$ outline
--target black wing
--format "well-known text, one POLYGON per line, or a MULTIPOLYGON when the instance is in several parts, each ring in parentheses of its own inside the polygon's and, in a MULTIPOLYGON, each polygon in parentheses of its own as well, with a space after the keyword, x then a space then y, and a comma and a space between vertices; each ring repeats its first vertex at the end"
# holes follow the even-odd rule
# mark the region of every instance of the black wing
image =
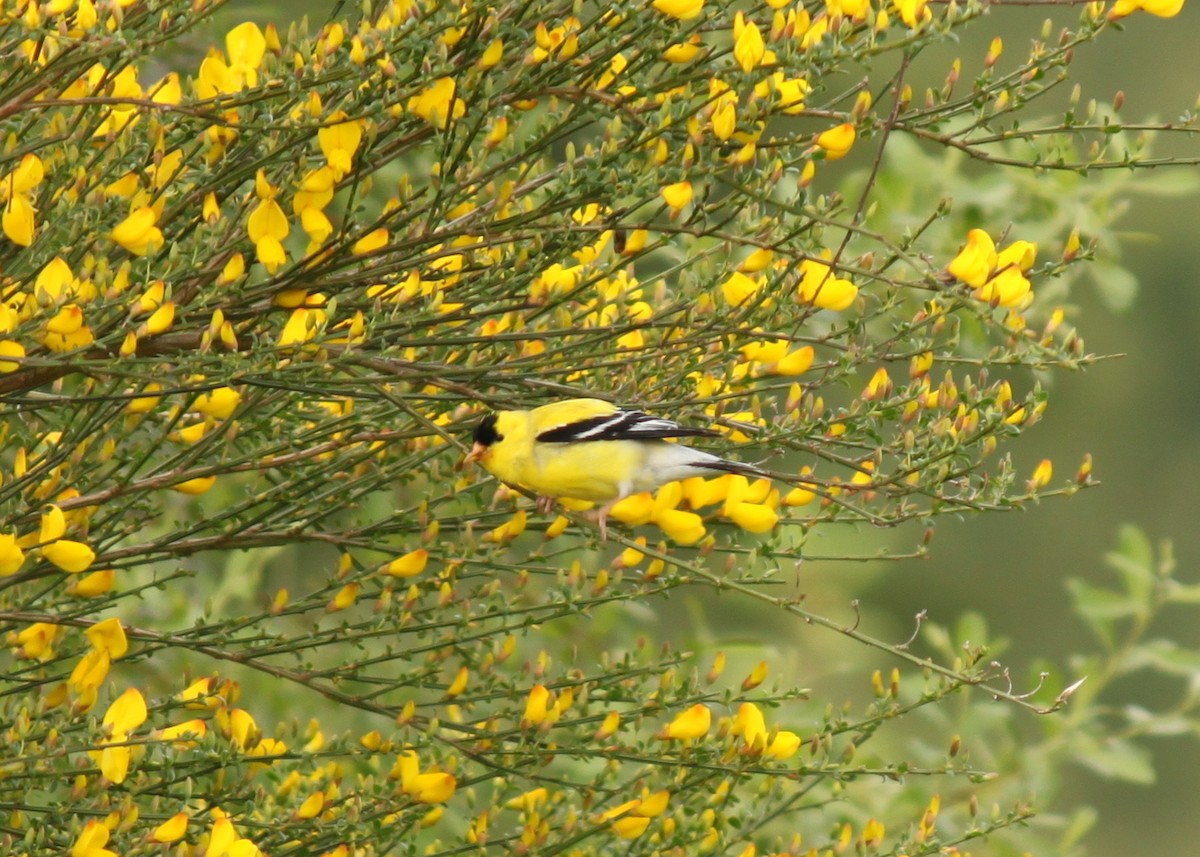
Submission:
POLYGON ((591 441, 643 440, 693 436, 716 436, 720 433, 710 429, 685 427, 674 421, 659 417, 655 417, 640 411, 620 410, 614 413, 585 419, 547 430, 537 435, 537 441, 548 443, 565 443, 591 441))

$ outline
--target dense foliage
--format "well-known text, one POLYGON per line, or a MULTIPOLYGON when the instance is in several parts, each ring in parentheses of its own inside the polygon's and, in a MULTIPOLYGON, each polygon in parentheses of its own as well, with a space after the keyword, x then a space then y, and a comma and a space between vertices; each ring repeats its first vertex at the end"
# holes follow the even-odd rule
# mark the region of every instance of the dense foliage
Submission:
MULTIPOLYGON (((197 63, 195 31, 221 4, 167 0, 0 2, 0 201, 4 204, 0 253, 0 624, 8 634, 0 718, 10 748, 0 770, 4 852, 77 856, 434 853, 939 853, 1029 818, 1032 781, 991 782, 1025 740, 1005 722, 1015 712, 1058 710, 1077 687, 1056 674, 1033 701, 995 662, 974 619, 955 632, 926 625, 927 656, 809 611, 789 579, 802 560, 919 552, 940 515, 1006 510, 1090 484, 1091 463, 1017 471, 1005 445, 1039 421, 1048 400, 1038 375, 1093 362, 1061 305, 1105 223, 1064 221, 1061 198, 1086 206, 1118 189, 1097 176, 1143 157, 1110 108, 1070 96, 1066 114, 1038 123, 1029 109, 1065 82, 1072 54, 1142 4, 1088 5, 1074 27, 1040 37, 1013 61, 996 38, 979 57, 922 62, 987 11, 983 4, 762 3, 733 8, 687 0, 639 4, 377 2, 315 31, 239 23, 197 63), (480 412, 581 395, 610 398, 723 431, 725 453, 769 467, 776 479, 692 479, 622 501, 603 544, 579 502, 540 516, 518 489, 454 468, 480 412), (660 627, 655 638, 630 636, 635 606, 690 587, 730 591, 892 662, 860 680, 868 698, 847 706, 773 678, 761 649, 724 654, 660 627), (914 711, 928 715, 930 743, 890 742, 883 727, 914 711), (893 542, 842 538, 866 524, 901 532, 893 542), (1019 170, 999 188, 966 164, 1019 170), (978 684, 987 688, 952 713, 949 699, 978 684), (967 729, 991 750, 959 753, 967 729)), ((1071 742, 1042 734, 1047 761, 1073 758, 1106 727, 1081 701, 1071 742)), ((1138 619, 1191 591, 1140 586, 1138 619)), ((1143 556, 1132 579, 1170 579, 1143 556)), ((1115 642, 1114 614, 1090 616, 1115 642)), ((1107 596, 1078 589, 1084 611, 1107 596)))

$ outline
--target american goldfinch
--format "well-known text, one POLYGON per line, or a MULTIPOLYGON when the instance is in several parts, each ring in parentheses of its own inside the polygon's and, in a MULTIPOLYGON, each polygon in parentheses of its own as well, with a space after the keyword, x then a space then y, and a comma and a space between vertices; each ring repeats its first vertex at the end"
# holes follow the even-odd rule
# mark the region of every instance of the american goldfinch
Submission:
POLYGON ((623 410, 608 402, 588 397, 551 403, 531 410, 494 411, 485 416, 475 429, 473 447, 464 462, 477 462, 504 483, 524 488, 538 494, 537 508, 544 513, 549 512, 556 497, 567 497, 603 503, 596 516, 602 540, 607 537, 606 517, 616 503, 632 494, 652 490, 671 481, 720 472, 765 475, 757 468, 672 442, 668 438, 719 435, 710 429, 684 427, 677 422, 634 410, 623 410))

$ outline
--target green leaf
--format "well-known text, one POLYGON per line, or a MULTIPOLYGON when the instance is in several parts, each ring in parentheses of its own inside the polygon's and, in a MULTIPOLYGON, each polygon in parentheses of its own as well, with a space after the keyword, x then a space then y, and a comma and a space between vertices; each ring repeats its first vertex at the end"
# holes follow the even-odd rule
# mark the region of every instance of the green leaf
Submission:
POLYGON ((1146 749, 1124 739, 1111 739, 1102 744, 1093 741, 1090 737, 1076 741, 1077 752, 1076 761, 1081 765, 1106 779, 1146 785, 1152 785, 1156 780, 1156 773, 1153 767, 1150 752, 1146 749))
POLYGON ((1138 280, 1128 269, 1102 260, 1096 259, 1089 272, 1095 283, 1100 296, 1110 310, 1114 312, 1125 312, 1131 308, 1138 291, 1138 280))
POLYGON ((1120 530, 1117 551, 1106 555, 1106 563, 1121 575, 1129 594, 1146 609, 1151 606, 1156 577, 1153 547, 1143 531, 1131 525, 1125 525, 1120 530))
POLYGON ((1077 578, 1067 580, 1066 585, 1075 602, 1076 610, 1087 619, 1092 620, 1104 619, 1106 620, 1136 616, 1141 612, 1138 605, 1123 592, 1099 587, 1077 578))
POLYGON ((1141 668, 1151 668, 1162 673, 1189 678, 1200 674, 1200 651, 1184 648, 1171 640, 1163 639, 1154 639, 1137 646, 1128 653, 1122 665, 1125 671, 1131 671, 1141 668))
POLYGON ((1171 580, 1172 585, 1168 587, 1167 594, 1167 601, 1172 603, 1181 604, 1200 604, 1200 584, 1186 585, 1180 585, 1171 580))

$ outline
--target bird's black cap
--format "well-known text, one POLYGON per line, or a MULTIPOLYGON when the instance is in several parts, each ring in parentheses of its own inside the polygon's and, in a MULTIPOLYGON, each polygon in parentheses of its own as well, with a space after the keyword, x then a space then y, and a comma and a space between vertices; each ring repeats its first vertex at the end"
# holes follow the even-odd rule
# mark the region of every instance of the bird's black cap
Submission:
POLYGON ((485 447, 489 447, 498 441, 503 439, 496 429, 497 423, 497 415, 494 413, 488 413, 480 422, 474 431, 473 440, 477 443, 485 447))

